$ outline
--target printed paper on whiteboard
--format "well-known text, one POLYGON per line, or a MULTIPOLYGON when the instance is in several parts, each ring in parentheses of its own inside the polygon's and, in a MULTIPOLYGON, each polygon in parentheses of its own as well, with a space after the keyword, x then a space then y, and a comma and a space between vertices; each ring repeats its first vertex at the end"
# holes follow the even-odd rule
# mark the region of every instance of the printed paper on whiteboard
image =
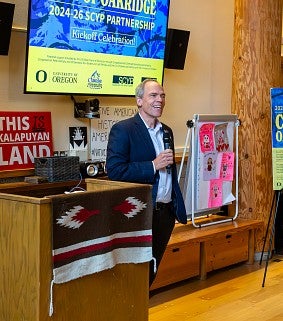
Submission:
POLYGON ((187 211, 188 214, 192 213, 192 194, 193 196, 195 213, 202 213, 206 211, 226 205, 234 201, 235 197, 232 192, 232 186, 234 175, 235 154, 233 151, 234 135, 235 121, 213 122, 196 122, 195 131, 194 142, 191 143, 194 145, 194 162, 189 158, 186 176, 184 190, 183 194, 187 211))

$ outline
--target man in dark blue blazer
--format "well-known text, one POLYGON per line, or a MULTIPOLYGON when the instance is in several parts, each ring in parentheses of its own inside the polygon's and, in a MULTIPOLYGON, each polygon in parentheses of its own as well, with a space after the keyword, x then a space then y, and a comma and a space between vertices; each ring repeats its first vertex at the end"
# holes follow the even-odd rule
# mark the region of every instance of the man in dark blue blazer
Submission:
POLYGON ((113 125, 110 131, 107 149, 106 168, 109 179, 119 181, 150 184, 154 187, 152 189, 153 211, 152 234, 152 243, 153 259, 150 266, 149 284, 151 285, 154 280, 159 265, 173 230, 176 220, 183 224, 187 223, 186 211, 182 195, 177 178, 177 171, 174 156, 174 147, 172 129, 157 120, 162 114, 165 103, 165 95, 163 87, 155 80, 147 79, 137 86, 136 91, 136 101, 139 112, 133 117, 119 122, 113 125))

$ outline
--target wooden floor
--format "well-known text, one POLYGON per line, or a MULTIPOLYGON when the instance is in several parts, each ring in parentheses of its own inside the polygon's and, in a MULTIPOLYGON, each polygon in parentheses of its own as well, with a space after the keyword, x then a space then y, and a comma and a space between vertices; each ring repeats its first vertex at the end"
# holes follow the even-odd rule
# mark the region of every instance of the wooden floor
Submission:
POLYGON ((263 287, 263 280, 266 262, 258 263, 251 265, 242 264, 221 270, 209 273, 207 280, 190 279, 173 287, 160 289, 155 291, 149 302, 149 321, 183 321, 187 320, 196 321, 283 321, 283 256, 276 255, 272 258, 268 265, 265 282, 263 287))

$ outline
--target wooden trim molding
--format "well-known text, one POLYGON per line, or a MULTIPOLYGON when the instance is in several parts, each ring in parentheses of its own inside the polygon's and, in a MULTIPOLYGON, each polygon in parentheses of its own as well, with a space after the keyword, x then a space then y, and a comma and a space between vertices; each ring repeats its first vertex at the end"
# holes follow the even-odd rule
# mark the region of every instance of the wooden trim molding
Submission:
POLYGON ((23 177, 27 176, 34 175, 34 169, 32 168, 33 169, 16 170, 6 171, 0 172, 0 178, 4 178, 19 177, 23 177))

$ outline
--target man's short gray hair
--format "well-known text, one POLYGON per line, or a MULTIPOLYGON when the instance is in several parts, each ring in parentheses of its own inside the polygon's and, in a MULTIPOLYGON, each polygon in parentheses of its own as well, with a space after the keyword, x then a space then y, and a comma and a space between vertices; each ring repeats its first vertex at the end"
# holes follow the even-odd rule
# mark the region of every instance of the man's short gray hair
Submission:
POLYGON ((145 85, 148 82, 152 82, 152 81, 157 83, 159 82, 155 79, 151 79, 150 78, 146 79, 139 84, 136 88, 135 93, 135 97, 138 98, 143 98, 145 85))

